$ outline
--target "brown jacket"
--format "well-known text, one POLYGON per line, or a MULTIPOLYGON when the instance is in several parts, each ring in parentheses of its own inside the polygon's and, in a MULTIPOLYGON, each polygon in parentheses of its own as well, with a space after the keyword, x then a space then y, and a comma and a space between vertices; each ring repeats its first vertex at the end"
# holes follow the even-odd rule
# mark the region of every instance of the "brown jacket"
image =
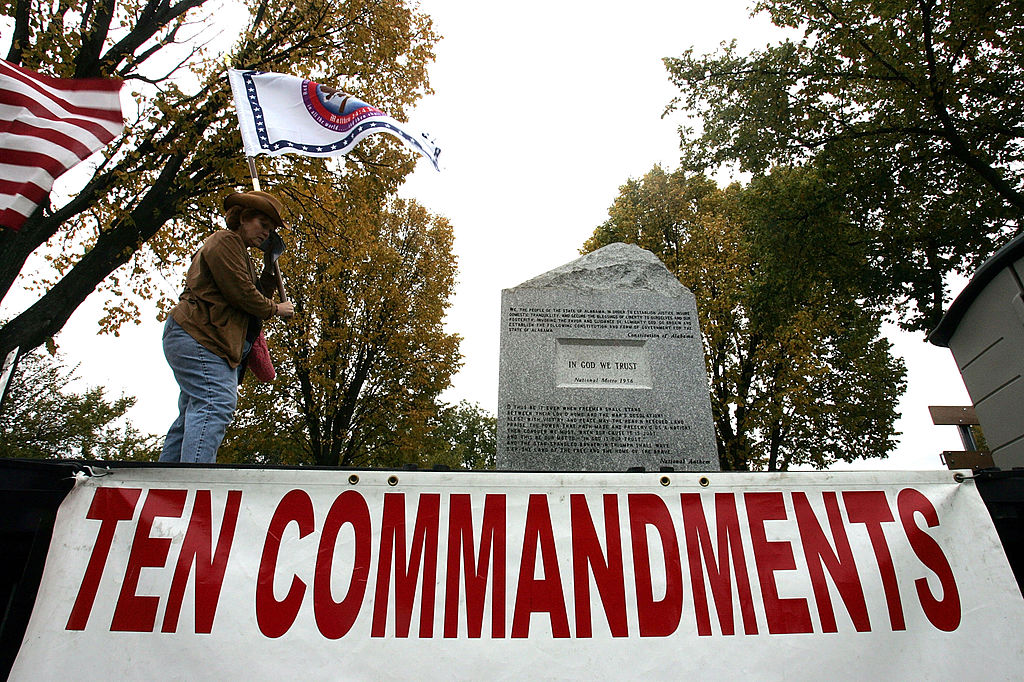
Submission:
POLYGON ((243 346, 250 315, 262 320, 272 318, 277 306, 264 292, 272 296, 274 282, 272 274, 257 285, 256 273, 241 236, 235 232, 225 229, 212 234, 205 242, 194 258, 187 274, 184 292, 171 314, 181 327, 203 346, 224 359, 234 368, 241 363, 243 346))

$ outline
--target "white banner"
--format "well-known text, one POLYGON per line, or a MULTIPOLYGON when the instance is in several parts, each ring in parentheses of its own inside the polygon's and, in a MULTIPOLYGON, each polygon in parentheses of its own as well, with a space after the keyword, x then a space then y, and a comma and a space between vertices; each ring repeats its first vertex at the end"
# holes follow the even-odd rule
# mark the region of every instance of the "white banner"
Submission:
POLYGON ((1024 604, 984 505, 970 479, 956 483, 951 472, 549 474, 139 468, 81 480, 60 509, 35 610, 11 679, 346 679, 495 678, 1018 679, 1024 667, 1024 604))

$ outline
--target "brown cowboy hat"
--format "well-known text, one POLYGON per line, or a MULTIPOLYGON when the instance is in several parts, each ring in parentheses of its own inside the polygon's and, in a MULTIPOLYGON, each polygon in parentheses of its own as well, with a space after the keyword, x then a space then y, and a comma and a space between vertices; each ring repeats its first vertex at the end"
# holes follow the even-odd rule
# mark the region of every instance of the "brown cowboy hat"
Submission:
POLYGON ((275 226, 284 226, 281 216, 283 207, 280 201, 274 196, 268 193, 260 191, 250 191, 245 193, 237 192, 230 194, 223 199, 223 205, 225 210, 237 205, 243 208, 252 208, 265 214, 273 221, 275 226))

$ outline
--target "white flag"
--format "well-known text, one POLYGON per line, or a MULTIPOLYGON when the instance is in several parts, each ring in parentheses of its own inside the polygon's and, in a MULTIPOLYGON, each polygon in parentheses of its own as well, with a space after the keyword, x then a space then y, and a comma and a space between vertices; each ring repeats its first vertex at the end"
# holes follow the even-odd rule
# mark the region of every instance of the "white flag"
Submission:
POLYGON ((345 155, 365 137, 377 133, 386 133, 397 137, 409 148, 427 157, 437 170, 440 150, 427 135, 415 131, 376 108, 342 91, 297 77, 283 74, 230 69, 228 73, 239 121, 245 154, 250 157, 262 154, 273 156, 289 153, 329 157, 345 155))

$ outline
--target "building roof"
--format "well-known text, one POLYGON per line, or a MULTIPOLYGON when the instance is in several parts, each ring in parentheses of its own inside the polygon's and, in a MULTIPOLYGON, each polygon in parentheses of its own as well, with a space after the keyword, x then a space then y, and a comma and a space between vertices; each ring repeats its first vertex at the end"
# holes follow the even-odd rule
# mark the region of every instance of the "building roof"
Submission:
POLYGON ((927 335, 927 340, 937 346, 946 347, 966 312, 980 293, 1002 270, 1024 256, 1024 232, 1014 238, 980 266, 968 284, 952 303, 935 328, 927 335))

